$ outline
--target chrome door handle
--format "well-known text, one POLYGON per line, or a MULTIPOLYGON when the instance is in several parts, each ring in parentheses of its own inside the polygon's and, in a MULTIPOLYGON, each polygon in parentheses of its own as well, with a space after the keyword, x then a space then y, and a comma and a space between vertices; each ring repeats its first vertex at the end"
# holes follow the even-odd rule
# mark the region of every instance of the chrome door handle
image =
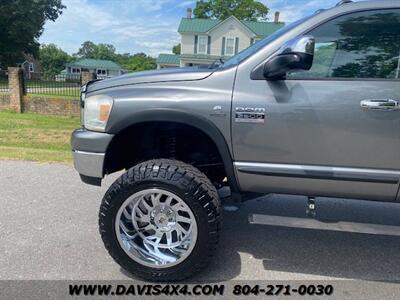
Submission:
POLYGON ((369 99, 367 100, 363 100, 360 102, 360 106, 364 109, 373 110, 399 110, 400 106, 399 101, 398 101, 391 99, 369 99))

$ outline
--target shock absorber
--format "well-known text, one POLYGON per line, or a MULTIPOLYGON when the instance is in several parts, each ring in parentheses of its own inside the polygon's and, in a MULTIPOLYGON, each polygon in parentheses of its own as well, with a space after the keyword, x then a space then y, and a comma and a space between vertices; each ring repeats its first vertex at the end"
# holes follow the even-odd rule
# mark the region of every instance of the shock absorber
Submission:
POLYGON ((167 149, 168 157, 173 158, 177 157, 176 156, 176 151, 177 139, 175 135, 171 136, 169 136, 167 140, 167 149))
POLYGON ((163 132, 161 136, 161 151, 163 156, 167 158, 176 158, 177 151, 176 147, 177 143, 177 135, 175 130, 170 130, 163 132))

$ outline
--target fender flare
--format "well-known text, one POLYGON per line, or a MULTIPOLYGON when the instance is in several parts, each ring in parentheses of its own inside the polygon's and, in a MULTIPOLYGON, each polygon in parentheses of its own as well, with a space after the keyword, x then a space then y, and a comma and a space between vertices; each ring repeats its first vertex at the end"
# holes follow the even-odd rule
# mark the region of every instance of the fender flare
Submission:
MULTIPOLYGON (((228 180, 229 181, 232 193, 240 193, 239 186, 234 171, 232 155, 225 138, 217 127, 209 120, 201 116, 187 113, 183 111, 172 109, 152 109, 130 114, 126 117, 116 122, 111 122, 107 125, 106 132, 112 134, 116 135, 127 128, 140 123, 149 122, 173 122, 191 126, 201 131, 209 137, 213 141, 217 148, 223 161, 228 180)), ((110 118, 110 121, 114 119, 119 119, 117 118, 110 118)))

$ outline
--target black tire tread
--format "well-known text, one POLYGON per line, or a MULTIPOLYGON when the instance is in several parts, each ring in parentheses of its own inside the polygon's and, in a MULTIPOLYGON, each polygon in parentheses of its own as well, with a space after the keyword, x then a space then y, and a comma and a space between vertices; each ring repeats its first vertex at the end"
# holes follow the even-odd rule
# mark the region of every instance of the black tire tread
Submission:
POLYGON ((197 273, 209 264, 217 247, 221 225, 221 208, 217 191, 208 178, 203 173, 193 166, 179 161, 168 159, 156 159, 141 163, 131 168, 117 179, 110 187, 103 198, 100 208, 99 215, 99 230, 106 249, 114 260, 123 268, 131 273, 147 280, 161 282, 183 280, 197 273), (110 240, 110 236, 109 227, 106 221, 107 216, 114 207, 113 198, 122 193, 126 193, 126 197, 129 197, 129 188, 147 180, 160 180, 169 182, 184 187, 203 208, 207 215, 207 225, 208 231, 207 252, 198 260, 183 272, 172 272, 167 269, 149 270, 145 268, 140 268, 134 264, 127 265, 126 261, 121 257, 120 252, 110 240))

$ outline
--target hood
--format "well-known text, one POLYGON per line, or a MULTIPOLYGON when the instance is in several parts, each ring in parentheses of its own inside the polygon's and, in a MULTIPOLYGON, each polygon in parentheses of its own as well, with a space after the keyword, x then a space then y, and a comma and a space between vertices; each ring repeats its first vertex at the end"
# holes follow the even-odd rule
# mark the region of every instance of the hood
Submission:
POLYGON ((191 81, 204 79, 212 74, 214 70, 206 68, 190 67, 192 68, 174 68, 151 71, 139 72, 131 73, 103 80, 93 82, 87 87, 87 91, 91 92, 102 89, 118 86, 137 84, 150 83, 160 82, 177 81, 191 81))

